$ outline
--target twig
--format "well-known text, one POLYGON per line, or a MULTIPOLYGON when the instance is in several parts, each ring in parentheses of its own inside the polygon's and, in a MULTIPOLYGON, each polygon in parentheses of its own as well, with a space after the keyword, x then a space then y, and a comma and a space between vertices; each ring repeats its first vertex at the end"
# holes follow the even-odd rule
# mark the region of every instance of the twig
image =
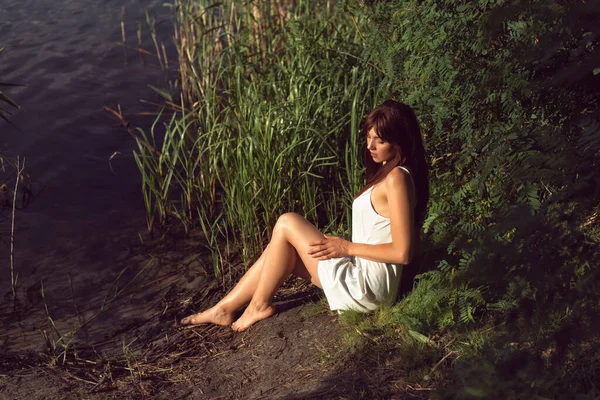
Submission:
POLYGON ((119 119, 121 125, 127 128, 128 133, 135 139, 140 141, 141 144, 149 150, 156 156, 159 157, 161 152, 149 143, 141 138, 137 135, 136 135, 135 131, 129 122, 125 120, 119 105, 117 111, 105 106, 104 110, 112 114, 119 119))
POLYGON ((98 383, 99 382, 90 381, 90 380, 79 377, 67 371, 64 371, 63 369, 62 373, 63 373, 69 377, 78 381, 86 383, 92 385, 97 385, 98 383))
POLYGON ((17 173, 13 197, 12 212, 11 235, 10 259, 11 269, 11 286, 13 299, 17 298, 16 297, 16 290, 15 292, 16 281, 14 271, 14 239, 15 221, 16 201, 18 190, 18 185, 20 178, 20 176, 24 169, 25 165, 25 157, 21 168, 19 156, 17 156, 17 173))
POLYGON ((351 16, 352 21, 357 31, 361 37, 361 38, 364 42, 365 39, 357 24, 355 19, 354 16, 351 16))
POLYGON ((161 43, 162 50, 164 63, 165 69, 166 70, 168 70, 168 66, 169 62, 167 58, 166 50, 164 44, 165 43, 161 43))
POLYGON ((142 48, 128 46, 125 44, 121 43, 117 43, 117 45, 124 47, 126 49, 134 50, 142 54, 154 56, 154 54, 142 48))
POLYGON ((435 390, 434 388, 424 387, 414 387, 408 384, 405 386, 411 390, 418 391, 431 391, 435 390))
POLYGON ((453 350, 449 352, 430 370, 430 373, 434 372, 437 367, 447 358, 451 355, 456 353, 458 352, 453 350))

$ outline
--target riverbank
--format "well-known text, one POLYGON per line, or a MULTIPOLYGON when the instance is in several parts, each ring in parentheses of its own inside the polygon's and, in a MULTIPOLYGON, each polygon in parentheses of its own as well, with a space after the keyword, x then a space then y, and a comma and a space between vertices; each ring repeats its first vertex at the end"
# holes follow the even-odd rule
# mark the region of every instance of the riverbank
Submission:
POLYGON ((291 398, 295 399, 340 398, 428 398, 430 386, 419 386, 429 382, 406 381, 409 373, 402 368, 404 354, 393 351, 394 345, 375 332, 350 332, 356 329, 340 320, 338 315, 329 311, 318 290, 296 280, 289 280, 276 297, 278 314, 253 326, 248 332, 236 333, 229 328, 209 325, 183 328, 176 323, 181 317, 214 304, 237 278, 235 269, 218 281, 211 278, 211 267, 206 254, 199 253, 199 236, 192 235, 186 238, 174 238, 138 246, 132 259, 149 264, 144 273, 146 277, 132 281, 129 287, 119 294, 119 299, 90 325, 90 329, 114 318, 113 311, 118 310, 120 300, 149 317, 124 319, 121 326, 113 325, 113 332, 99 343, 73 343, 69 349, 61 348, 56 336, 48 336, 55 343, 42 352, 14 353, 5 355, 0 363, 0 398, 15 399, 77 398, 96 399, 166 398, 230 399, 291 398), (145 291, 150 284, 155 294, 145 299, 136 299, 136 293, 145 291), (350 344, 358 335, 365 340, 350 344))
MULTIPOLYGON (((363 350, 343 347, 345 331, 336 314, 329 313, 313 292, 292 282, 294 290, 281 291, 282 312, 242 334, 233 334, 228 328, 204 327, 181 329, 175 326, 178 318, 207 307, 238 279, 243 268, 233 255, 224 263, 220 282, 213 279, 214 257, 203 250, 208 240, 196 231, 185 237, 177 235, 155 242, 145 233, 139 177, 130 154, 135 145, 121 126, 103 108, 121 104, 129 121, 149 132, 150 118, 135 114, 149 111, 137 102, 152 92, 145 85, 165 78, 154 66, 142 66, 135 50, 129 51, 128 64, 124 66, 117 7, 110 17, 83 14, 76 3, 49 13, 55 20, 49 24, 34 20, 35 28, 10 26, 15 42, 8 49, 3 77, 28 85, 13 96, 24 107, 12 121, 27 133, 40 132, 8 147, 10 151, 27 157, 39 195, 29 208, 17 214, 17 269, 19 280, 16 304, 7 293, 2 302, 0 316, 2 328, 0 374, 0 398, 141 398, 145 397, 256 398, 344 396, 359 397, 364 393, 395 393, 393 387, 384 390, 378 376, 389 377, 394 363, 384 366, 369 360, 364 368, 363 350), (42 49, 20 71, 13 66, 28 56, 12 52, 28 45, 19 28, 46 38, 29 46, 42 49), (98 20, 110 27, 107 42, 98 43, 102 34, 89 35, 89 31, 100 31, 98 20), (362 375, 362 370, 372 370, 378 373, 362 375)), ((337 95, 347 105, 328 120, 340 123, 351 110, 355 121, 368 104, 349 105, 367 83, 355 69, 353 82, 342 84, 345 76, 339 76, 328 86, 339 88, 337 95)), ((319 95, 305 79, 288 92, 310 90, 312 100, 319 95)), ((296 98, 296 107, 285 112, 316 114, 296 98)), ((303 177, 306 194, 319 192, 315 181, 303 177)), ((297 132, 316 133, 315 120, 308 120, 297 132)), ((285 193, 294 183, 284 182, 272 192, 285 193)), ((136 37, 131 24, 125 24, 127 39, 136 37)), ((299 144, 311 147, 308 136, 299 144)), ((38 4, 37 11, 53 5, 38 4)), ((249 250, 246 263, 255 255, 249 250)), ((274 196, 265 194, 263 198, 268 201, 274 196)))
MULTIPOLYGON (((36 28, 9 26, 15 41, 8 49, 3 77, 27 85, 13 96, 24 107, 12 121, 29 135, 9 146, 9 151, 26 156, 39 194, 29 208, 17 214, 17 269, 19 280, 16 303, 5 295, 0 311, 2 327, 0 374, 0 398, 188 398, 362 397, 383 398, 392 393, 401 394, 393 362, 383 364, 364 358, 367 354, 379 357, 380 353, 344 345, 346 331, 338 316, 327 311, 314 292, 293 282, 279 296, 281 313, 242 334, 234 334, 227 328, 213 327, 177 328, 176 320, 210 305, 236 280, 244 267, 228 260, 218 283, 213 278, 214 258, 203 250, 208 241, 198 232, 154 242, 144 231, 139 175, 129 154, 134 146, 127 134, 102 108, 122 104, 126 118, 146 110, 137 103, 151 91, 145 85, 165 77, 156 67, 143 66, 133 49, 124 67, 117 8, 112 17, 83 14, 74 2, 50 14, 55 19, 50 23, 31 22, 36 28), (102 34, 89 35, 99 21, 113 28, 107 34, 109 44, 99 41, 102 34), (28 43, 19 29, 44 37, 42 41, 28 43), (33 58, 12 51, 29 46, 39 50, 33 58), (27 62, 22 70, 13 67, 26 58, 27 62)), ((347 105, 329 120, 340 124, 349 110, 355 121, 368 104, 349 105, 368 83, 355 69, 353 82, 342 84, 346 77, 339 76, 328 86, 339 88, 337 95, 347 105)), ((285 112, 316 114, 297 99, 286 98, 292 107, 285 112)), ((296 89, 311 91, 312 100, 319 96, 309 81, 298 81, 296 89)), ((131 122, 149 132, 149 118, 137 116, 131 122)), ((303 179, 307 194, 319 192, 315 180, 303 179)), ((306 133, 316 133, 315 120, 306 120, 306 133)), ((277 190, 285 191, 295 184, 284 181, 277 190)), ((127 38, 133 38, 132 25, 126 24, 127 38)), ((37 11, 53 5, 37 4, 37 11)), ((307 137, 300 144, 311 146, 307 137)))

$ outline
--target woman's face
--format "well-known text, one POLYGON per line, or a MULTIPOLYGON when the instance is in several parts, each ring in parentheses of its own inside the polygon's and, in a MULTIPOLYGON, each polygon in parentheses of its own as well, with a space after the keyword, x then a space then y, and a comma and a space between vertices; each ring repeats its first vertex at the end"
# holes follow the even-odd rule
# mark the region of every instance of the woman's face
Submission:
POLYGON ((384 164, 388 161, 392 159, 396 156, 398 151, 395 146, 390 143, 385 141, 378 136, 374 129, 371 129, 366 136, 367 144, 367 148, 369 152, 375 163, 380 163, 384 164))

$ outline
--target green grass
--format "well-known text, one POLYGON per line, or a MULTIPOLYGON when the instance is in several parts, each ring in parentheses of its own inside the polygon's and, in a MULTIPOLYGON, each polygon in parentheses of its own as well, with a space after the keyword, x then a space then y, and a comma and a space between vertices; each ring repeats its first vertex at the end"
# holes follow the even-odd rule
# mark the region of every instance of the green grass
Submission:
POLYGON ((302 1, 294 7, 280 4, 276 7, 267 2, 225 4, 179 0, 175 4, 178 48, 183 92, 177 114, 165 121, 161 115, 148 133, 140 132, 139 149, 134 156, 140 169, 149 231, 177 220, 187 231, 193 228, 201 229, 212 252, 215 272, 219 275, 229 256, 236 254, 248 263, 270 237, 271 229, 280 214, 291 211, 299 212, 325 231, 346 230, 350 223, 349 204, 363 181, 360 155, 359 121, 380 99, 376 90, 377 70, 359 58, 362 42, 357 26, 365 22, 340 8, 321 1, 302 1))
POLYGON ((318 301, 312 302, 305 304, 302 313, 303 317, 308 318, 325 313, 330 313, 329 308, 326 297, 323 295, 318 301))

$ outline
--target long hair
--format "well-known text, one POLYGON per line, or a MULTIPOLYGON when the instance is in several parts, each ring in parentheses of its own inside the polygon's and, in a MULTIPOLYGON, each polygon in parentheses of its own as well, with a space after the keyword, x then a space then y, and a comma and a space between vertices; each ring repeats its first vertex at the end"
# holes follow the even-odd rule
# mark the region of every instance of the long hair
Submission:
POLYGON ((366 116, 362 123, 362 132, 364 137, 372 129, 385 141, 390 143, 398 150, 396 156, 383 165, 376 163, 370 155, 367 148, 364 153, 364 164, 366 168, 366 185, 357 193, 356 198, 365 191, 383 180, 391 170, 398 166, 403 166, 410 171, 415 187, 416 194, 415 223, 420 226, 423 222, 429 198, 428 170, 420 128, 414 112, 408 105, 392 100, 386 100, 366 116))

